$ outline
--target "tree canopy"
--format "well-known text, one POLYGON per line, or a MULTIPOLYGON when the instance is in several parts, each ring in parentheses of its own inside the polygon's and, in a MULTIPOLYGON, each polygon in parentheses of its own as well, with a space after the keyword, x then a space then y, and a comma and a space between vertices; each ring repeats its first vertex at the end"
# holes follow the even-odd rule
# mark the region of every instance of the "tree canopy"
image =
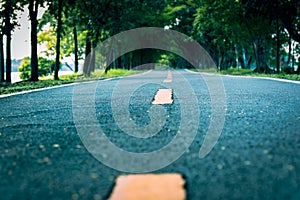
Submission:
MULTIPOLYGON (((62 57, 70 56, 74 61, 74 71, 78 71, 80 59, 85 59, 83 71, 86 76, 98 67, 94 65, 97 58, 93 52, 96 46, 102 41, 117 33, 139 27, 159 27, 176 30, 190 36, 201 44, 211 55, 220 71, 232 67, 252 69, 258 72, 273 73, 284 71, 291 73, 299 73, 300 69, 299 65, 300 19, 300 0, 209 0, 172 0, 95 0, 91 1, 71 0, 3 0, 0 4, 0 71, 2 82, 4 73, 3 64, 3 36, 7 38, 6 81, 10 82, 10 42, 13 31, 17 25, 17 12, 25 9, 29 9, 29 19, 31 23, 31 80, 38 80, 38 67, 37 43, 45 43, 49 49, 44 53, 48 60, 56 56, 55 79, 58 79, 58 71, 62 57), (38 9, 44 6, 47 10, 41 19, 37 20, 38 9)), ((113 63, 114 67, 130 68, 134 65, 138 65, 144 60, 164 61, 178 67, 178 62, 187 65, 174 55, 149 49, 127 53, 113 63)), ((112 66, 108 66, 107 70, 112 66)))

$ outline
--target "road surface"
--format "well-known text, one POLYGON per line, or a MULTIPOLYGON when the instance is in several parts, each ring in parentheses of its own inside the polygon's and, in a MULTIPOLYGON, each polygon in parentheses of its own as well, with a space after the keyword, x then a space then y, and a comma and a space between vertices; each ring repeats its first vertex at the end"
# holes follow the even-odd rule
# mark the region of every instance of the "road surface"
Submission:
MULTIPOLYGON (((176 80, 176 74, 183 76, 195 92, 200 112, 199 116, 191 115, 191 120, 199 118, 199 128, 197 134, 188 150, 177 160, 164 168, 157 170, 151 173, 177 173, 182 174, 186 182, 187 199, 300 199, 300 85, 264 79, 222 76, 224 86, 226 94, 226 109, 225 122, 220 138, 209 155, 202 159, 199 158, 199 151, 210 123, 212 112, 210 94, 203 78, 198 74, 183 70, 172 71, 173 81, 176 80)), ((87 151, 81 140, 74 123, 73 98, 74 85, 8 97, 0 99, 0 178, 0 199, 105 199, 109 197, 117 177, 126 173, 111 168, 103 164, 87 151)), ((95 93, 95 114, 101 127, 111 142, 127 151, 140 153, 154 151, 168 144, 175 136, 179 128, 181 117, 180 105, 175 92, 173 104, 164 105, 167 117, 165 125, 155 137, 150 137, 146 139, 133 137, 123 133, 118 127, 114 118, 111 105, 113 90, 119 82, 126 85, 138 77, 142 80, 153 80, 154 83, 147 83, 135 91, 128 106, 131 120, 141 126, 146 126, 150 119, 147 113, 155 94, 162 86, 164 80, 167 76, 168 71, 152 71, 141 75, 123 78, 119 78, 97 82, 96 90, 88 92, 95 93)), ((89 88, 90 83, 83 83, 78 85, 89 88)), ((187 96, 184 102, 188 105, 191 97, 187 96)), ((82 100, 82 111, 86 106, 82 100)), ((87 125, 90 119, 85 117, 87 125)))

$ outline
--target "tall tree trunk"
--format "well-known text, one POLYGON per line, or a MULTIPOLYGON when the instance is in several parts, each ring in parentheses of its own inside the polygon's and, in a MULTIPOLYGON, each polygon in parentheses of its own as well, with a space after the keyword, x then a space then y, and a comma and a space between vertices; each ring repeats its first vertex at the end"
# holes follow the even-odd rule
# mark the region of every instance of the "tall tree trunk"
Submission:
POLYGON ((96 67, 96 49, 99 37, 99 32, 97 32, 96 37, 96 38, 92 43, 91 59, 90 62, 88 70, 88 76, 90 76, 92 71, 93 72, 94 72, 96 67))
POLYGON ((3 34, 0 34, 0 82, 4 82, 5 81, 4 76, 4 52, 3 45, 4 47, 3 40, 3 34))
POLYGON ((6 82, 11 82, 11 33, 9 30, 6 35, 6 40, 7 38, 6 45, 6 82))
POLYGON ((277 15, 276 24, 276 67, 277 73, 280 73, 280 37, 279 22, 279 18, 277 15))
POLYGON ((91 43, 90 34, 88 33, 86 37, 86 41, 85 56, 85 60, 83 70, 84 76, 88 76, 88 69, 90 64, 91 58, 91 48, 92 44, 91 43))
POLYGON ((112 68, 114 67, 114 54, 113 37, 110 41, 110 44, 108 54, 106 56, 106 61, 105 74, 112 68))
POLYGON ((253 58, 252 54, 247 62, 247 64, 246 68, 249 69, 251 68, 251 63, 253 58))
POLYGON ((54 80, 59 80, 58 73, 58 72, 60 68, 60 43, 61 37, 62 21, 62 0, 59 0, 58 3, 58 11, 57 28, 57 35, 56 52, 56 61, 54 75, 54 80))
POLYGON ((263 72, 267 72, 267 66, 265 60, 265 52, 263 44, 263 39, 259 38, 257 38, 253 43, 254 52, 256 61, 256 67, 255 71, 259 73, 263 72))
POLYGON ((235 42, 234 46, 235 50, 235 64, 236 68, 239 68, 238 63, 239 65, 239 61, 238 52, 237 45, 235 42))
POLYGON ((289 48, 288 53, 288 57, 287 64, 290 64, 290 62, 292 55, 292 39, 289 35, 288 47, 289 45, 288 50, 289 48))
POLYGON ((298 65, 296 73, 299 74, 300 74, 300 56, 298 59, 298 65))
POLYGON ((128 69, 131 70, 132 68, 132 64, 133 66, 132 61, 132 54, 134 53, 130 52, 129 51, 128 58, 128 69))
POLYGON ((78 64, 79 66, 78 62, 79 64, 78 59, 78 42, 77 33, 76 24, 73 29, 74 39, 74 48, 75 64, 75 72, 78 72, 78 64))
POLYGON ((258 60, 257 62, 258 58, 257 51, 257 46, 255 41, 253 41, 252 44, 253 52, 256 64, 256 69, 254 71, 258 73, 260 73, 260 69, 258 65, 258 60))
POLYGON ((11 23, 10 15, 11 9, 11 1, 7 1, 5 5, 5 11, 4 20, 5 22, 4 33, 6 36, 6 82, 11 82, 11 34, 13 27, 13 26, 11 23))
POLYGON ((138 65, 142 65, 144 61, 144 50, 146 49, 141 49, 140 52, 140 64, 138 65))
POLYGON ((30 80, 33 81, 38 81, 38 64, 37 45, 38 42, 37 37, 37 30, 38 22, 37 18, 38 8, 39 2, 34 0, 30 0, 29 7, 29 13, 31 24, 31 76, 30 80))
MULTIPOLYGON (((87 76, 90 77, 91 75, 91 71, 92 73, 95 69, 95 63, 96 59, 95 48, 93 47, 91 50, 89 62, 89 65, 87 67, 87 76)), ((95 45, 91 45, 93 46, 95 45)))

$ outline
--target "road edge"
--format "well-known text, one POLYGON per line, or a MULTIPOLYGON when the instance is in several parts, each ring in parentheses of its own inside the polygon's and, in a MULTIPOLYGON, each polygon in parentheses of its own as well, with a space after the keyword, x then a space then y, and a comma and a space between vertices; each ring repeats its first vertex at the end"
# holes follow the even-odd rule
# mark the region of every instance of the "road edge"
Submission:
POLYGON ((27 90, 19 92, 8 94, 4 94, 0 95, 0 99, 6 98, 8 97, 20 95, 29 93, 42 91, 46 90, 59 88, 73 86, 79 84, 83 84, 90 83, 98 81, 107 81, 120 78, 135 76, 138 76, 146 74, 151 72, 153 70, 148 70, 148 71, 141 73, 125 76, 119 76, 110 78, 106 78, 97 80, 88 81, 78 82, 70 83, 54 86, 47 87, 34 89, 30 90, 27 90))
POLYGON ((198 74, 212 75, 216 75, 228 77, 239 78, 249 78, 260 79, 271 80, 281 82, 292 83, 296 84, 300 84, 300 81, 285 79, 276 78, 266 77, 251 76, 233 75, 216 74, 209 73, 205 72, 195 72, 188 69, 184 69, 188 72, 198 74))

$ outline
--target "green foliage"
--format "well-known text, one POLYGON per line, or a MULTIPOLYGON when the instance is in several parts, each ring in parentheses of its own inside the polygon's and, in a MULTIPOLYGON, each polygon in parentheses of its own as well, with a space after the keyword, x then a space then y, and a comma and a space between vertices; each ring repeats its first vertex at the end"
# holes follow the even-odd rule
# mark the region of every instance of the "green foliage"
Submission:
POLYGON ((103 70, 99 70, 92 73, 92 77, 93 76, 101 78, 103 77, 107 78, 111 78, 114 77, 130 75, 135 74, 139 72, 142 72, 140 71, 129 70, 123 69, 112 69, 110 70, 105 74, 103 70))
POLYGON ((166 66, 171 66, 171 63, 169 57, 168 59, 168 55, 164 54, 163 54, 158 62, 160 64, 166 66))
POLYGON ((247 69, 245 69, 229 68, 229 69, 222 71, 221 70, 221 74, 228 75, 245 76, 261 77, 276 78, 282 79, 295 80, 300 81, 300 75, 296 74, 286 74, 282 72, 283 73, 275 74, 269 74, 259 73, 255 73, 251 70, 247 69))
POLYGON ((243 69, 233 68, 229 68, 229 69, 222 71, 221 70, 221 74, 236 75, 248 75, 253 74, 253 71, 249 69, 243 69))
MULTIPOLYGON (((49 75, 53 73, 55 65, 55 61, 46 59, 47 58, 40 57, 38 63, 39 61, 39 77, 41 77, 49 75)), ((21 72, 20 78, 23 80, 28 80, 31 76, 31 72, 30 59, 29 57, 25 57, 22 62, 20 69, 19 67, 19 72, 21 72)))
POLYGON ((140 73, 144 71, 116 69, 111 69, 106 75, 103 70, 97 70, 93 72, 91 77, 87 78, 83 77, 83 76, 76 73, 75 73, 71 75, 65 75, 59 76, 60 80, 56 80, 46 79, 35 82, 28 81, 24 81, 16 83, 0 83, 0 94, 8 94, 23 91, 41 88, 50 87, 65 84, 85 81, 96 80, 115 77, 130 75, 140 73))
MULTIPOLYGON (((256 67, 258 72, 270 72, 269 68, 273 69, 277 63, 277 58, 276 49, 280 48, 281 58, 286 54, 283 46, 287 47, 293 40, 297 41, 300 36, 299 31, 299 15, 300 11, 299 0, 278 0, 274 1, 264 0, 257 0, 249 1, 239 0, 235 1, 229 0, 202 0, 197 10, 193 24, 193 37, 204 46, 212 57, 220 70, 225 70, 232 66, 246 68, 256 67), (276 45, 279 40, 279 46, 276 45)), ((294 49, 297 51, 297 47, 294 49)))

